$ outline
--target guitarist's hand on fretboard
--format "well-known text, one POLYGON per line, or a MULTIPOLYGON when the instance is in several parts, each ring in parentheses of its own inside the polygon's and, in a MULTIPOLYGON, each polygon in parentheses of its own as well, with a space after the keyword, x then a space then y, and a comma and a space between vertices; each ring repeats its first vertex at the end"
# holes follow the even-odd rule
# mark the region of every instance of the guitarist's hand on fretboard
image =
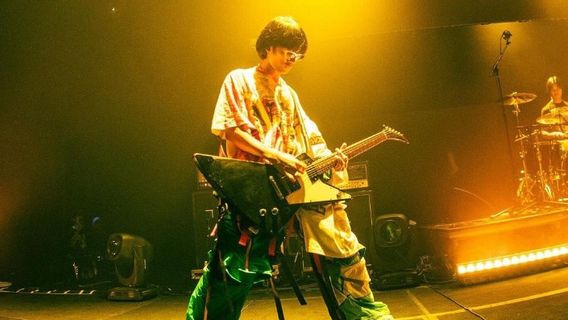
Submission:
POLYGON ((347 147, 347 143, 343 143, 340 148, 336 148, 335 151, 335 156, 336 160, 334 168, 335 171, 342 171, 347 168, 349 159, 348 156, 342 151, 347 147))

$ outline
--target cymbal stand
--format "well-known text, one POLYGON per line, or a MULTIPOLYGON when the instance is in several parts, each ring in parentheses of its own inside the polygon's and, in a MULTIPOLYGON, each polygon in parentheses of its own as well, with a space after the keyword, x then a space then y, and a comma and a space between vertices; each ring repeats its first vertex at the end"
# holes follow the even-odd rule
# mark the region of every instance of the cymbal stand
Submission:
POLYGON ((517 127, 517 137, 515 140, 520 141, 520 146, 519 157, 521 158, 522 168, 520 182, 518 188, 517 186, 516 194, 522 205, 526 204, 531 203, 535 200, 535 196, 532 190, 535 186, 535 182, 528 172, 526 160, 527 150, 525 143, 525 139, 530 136, 530 134, 525 137, 522 132, 519 123, 519 116, 520 110, 517 102, 512 106, 514 107, 513 112, 515 116, 517 127))

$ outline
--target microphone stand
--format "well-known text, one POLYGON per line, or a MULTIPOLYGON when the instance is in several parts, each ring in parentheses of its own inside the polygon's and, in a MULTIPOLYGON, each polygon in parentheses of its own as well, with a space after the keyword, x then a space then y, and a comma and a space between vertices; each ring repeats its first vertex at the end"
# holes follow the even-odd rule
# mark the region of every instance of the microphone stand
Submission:
MULTIPOLYGON (((492 76, 496 77, 499 84, 499 88, 501 88, 500 84, 499 75, 499 65, 505 53, 511 42, 509 37, 505 38, 506 43, 505 48, 501 47, 502 45, 500 40, 500 52, 500 53, 495 62, 492 68, 492 76)), ((503 35, 499 40, 503 39, 504 37, 503 35)), ((503 97, 502 92, 501 90, 501 97, 503 97)))
MULTIPOLYGON (((514 161, 509 129, 506 113, 506 108, 501 80, 500 77, 499 66, 502 59, 506 51, 510 44, 510 36, 506 36, 504 32, 500 38, 500 51, 498 56, 495 62, 492 67, 491 76, 495 78, 496 82, 501 103, 503 116, 506 132, 506 137, 512 171, 512 177, 515 177, 516 173, 514 167, 514 161), (501 39, 505 39, 506 43, 503 49, 501 39)), ((519 130, 519 122, 518 115, 520 111, 518 104, 515 104, 513 113, 515 114, 516 118, 517 130, 519 130)), ((525 143, 522 140, 521 143, 525 143)))

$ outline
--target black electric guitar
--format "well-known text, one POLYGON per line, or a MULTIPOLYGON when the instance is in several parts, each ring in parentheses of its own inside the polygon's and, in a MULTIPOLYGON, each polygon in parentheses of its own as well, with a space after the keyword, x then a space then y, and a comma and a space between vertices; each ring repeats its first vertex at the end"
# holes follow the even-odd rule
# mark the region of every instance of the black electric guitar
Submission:
MULTIPOLYGON (((308 166, 304 173, 296 175, 295 180, 290 179, 282 167, 278 165, 241 160, 196 153, 194 159, 198 168, 217 193, 229 206, 232 210, 236 210, 246 217, 255 226, 273 232, 289 219, 301 205, 308 205, 328 203, 347 200, 351 198, 349 194, 320 180, 320 176, 335 166, 336 160, 336 152, 316 160, 307 159, 308 166)), ((346 147, 342 152, 351 159, 388 140, 398 141, 409 144, 408 140, 399 132, 385 125, 383 130, 371 136, 346 147)))

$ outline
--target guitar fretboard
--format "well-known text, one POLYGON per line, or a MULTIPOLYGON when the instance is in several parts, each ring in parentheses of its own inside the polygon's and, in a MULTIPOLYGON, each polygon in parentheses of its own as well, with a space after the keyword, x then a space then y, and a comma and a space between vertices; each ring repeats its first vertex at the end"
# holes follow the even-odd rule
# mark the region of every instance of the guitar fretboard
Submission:
MULTIPOLYGON (((350 159, 351 159, 363 153, 389 139, 407 142, 407 141, 401 134, 390 128, 386 127, 384 130, 364 139, 350 145, 343 150, 343 153, 350 159), (389 137, 389 134, 392 135, 396 133, 397 136, 389 137)), ((337 152, 334 153, 319 159, 313 162, 307 167, 306 171, 309 177, 313 179, 329 170, 330 169, 335 166, 337 152)))

